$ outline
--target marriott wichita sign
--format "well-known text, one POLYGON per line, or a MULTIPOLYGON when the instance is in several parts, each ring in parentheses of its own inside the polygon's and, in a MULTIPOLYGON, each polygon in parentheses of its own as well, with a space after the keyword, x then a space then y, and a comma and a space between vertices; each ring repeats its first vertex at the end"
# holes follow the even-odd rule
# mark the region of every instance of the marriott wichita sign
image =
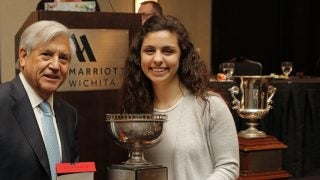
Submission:
POLYGON ((72 59, 68 73, 68 77, 64 83, 59 89, 59 91, 83 91, 104 90, 119 89, 121 86, 125 62, 128 57, 129 45, 129 30, 97 29, 72 29, 72 38, 76 46, 77 52, 77 56, 72 59))

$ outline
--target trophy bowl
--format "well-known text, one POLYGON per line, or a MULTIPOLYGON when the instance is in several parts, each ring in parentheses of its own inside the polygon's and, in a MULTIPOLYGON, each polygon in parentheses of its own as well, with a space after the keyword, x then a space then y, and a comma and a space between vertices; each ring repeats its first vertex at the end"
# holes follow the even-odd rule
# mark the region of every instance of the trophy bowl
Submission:
POLYGON ((123 164, 129 166, 147 166, 153 164, 144 158, 143 151, 146 149, 154 146, 160 142, 161 136, 163 129, 163 123, 167 120, 167 115, 161 114, 106 114, 107 130, 111 135, 116 144, 118 144, 120 147, 128 149, 129 153, 129 159, 123 164))
POLYGON ((272 98, 276 92, 276 88, 270 85, 269 85, 273 77, 271 76, 234 76, 235 80, 239 83, 239 88, 238 86, 234 86, 231 88, 229 90, 233 99, 233 109, 236 110, 238 115, 242 118, 246 119, 248 127, 246 130, 240 131, 238 135, 245 138, 255 138, 264 137, 268 136, 262 131, 259 131, 256 127, 259 123, 259 121, 267 115, 269 111, 272 107, 272 98))

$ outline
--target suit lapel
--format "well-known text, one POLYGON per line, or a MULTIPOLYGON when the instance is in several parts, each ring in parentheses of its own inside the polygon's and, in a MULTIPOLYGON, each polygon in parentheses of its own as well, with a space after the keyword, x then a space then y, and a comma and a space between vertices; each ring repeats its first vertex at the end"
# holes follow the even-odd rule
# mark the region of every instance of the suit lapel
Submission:
POLYGON ((63 123, 67 120, 65 118, 67 117, 63 114, 63 110, 61 106, 60 107, 59 99, 58 101, 55 97, 54 104, 54 108, 57 125, 59 132, 60 140, 61 144, 62 156, 62 162, 64 162, 68 160, 69 158, 69 154, 67 151, 68 148, 66 148, 66 132, 67 132, 65 123, 63 123))
POLYGON ((56 118, 57 124, 59 131, 61 145, 62 153, 62 162, 74 162, 79 161, 79 152, 77 139, 72 139, 75 138, 74 136, 74 129, 76 125, 73 118, 76 118, 76 114, 72 114, 73 111, 65 105, 64 104, 60 98, 56 97, 55 96, 54 103, 55 116, 56 118))
POLYGON ((12 97, 17 100, 16 101, 15 103, 12 107, 12 111, 15 116, 18 123, 27 140, 34 151, 40 162, 48 174, 50 174, 50 171, 48 159, 45 147, 40 130, 29 99, 19 78, 17 78, 13 80, 14 90, 12 93, 12 97))

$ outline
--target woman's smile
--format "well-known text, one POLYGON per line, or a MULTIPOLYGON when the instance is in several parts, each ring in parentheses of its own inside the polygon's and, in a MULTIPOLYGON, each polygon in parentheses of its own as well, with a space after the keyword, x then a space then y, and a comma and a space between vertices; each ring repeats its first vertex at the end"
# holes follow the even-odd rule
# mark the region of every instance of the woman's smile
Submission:
POLYGON ((179 66, 180 55, 181 53, 176 34, 166 30, 162 30, 160 31, 152 32, 147 35, 144 39, 141 50, 141 65, 142 69, 146 75, 153 83, 164 82, 170 82, 178 77, 176 77, 179 66))

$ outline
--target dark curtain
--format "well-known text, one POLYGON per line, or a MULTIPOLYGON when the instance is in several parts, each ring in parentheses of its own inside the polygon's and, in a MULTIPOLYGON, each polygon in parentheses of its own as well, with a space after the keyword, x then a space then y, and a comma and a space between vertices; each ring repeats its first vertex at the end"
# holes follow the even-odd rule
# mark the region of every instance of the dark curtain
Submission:
POLYGON ((314 84, 300 83, 298 84, 276 84, 277 90, 274 99, 274 103, 275 108, 271 109, 266 119, 262 120, 262 129, 264 129, 267 134, 275 136, 281 141, 288 146, 284 153, 283 161, 284 169, 286 170, 296 177, 320 175, 320 139, 319 141, 320 133, 320 115, 319 111, 320 107, 320 84, 314 84))
POLYGON ((277 73, 281 73, 280 66, 280 62, 285 60, 294 62, 294 69, 292 73, 302 72, 306 75, 317 75, 316 62, 320 57, 320 10, 320 1, 314 0, 271 0, 249 1, 227 0, 213 0, 212 6, 212 71, 216 74, 219 70, 218 65, 223 61, 229 60, 234 57, 244 57, 262 63, 263 67, 263 74, 277 73))

